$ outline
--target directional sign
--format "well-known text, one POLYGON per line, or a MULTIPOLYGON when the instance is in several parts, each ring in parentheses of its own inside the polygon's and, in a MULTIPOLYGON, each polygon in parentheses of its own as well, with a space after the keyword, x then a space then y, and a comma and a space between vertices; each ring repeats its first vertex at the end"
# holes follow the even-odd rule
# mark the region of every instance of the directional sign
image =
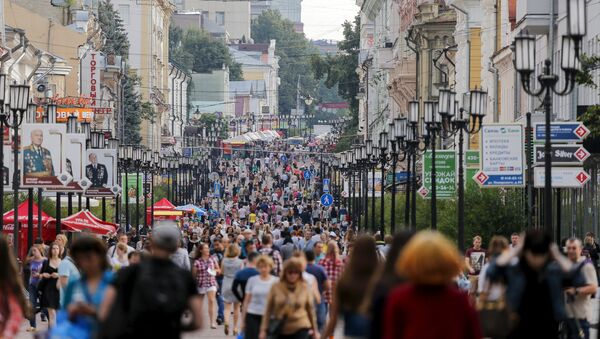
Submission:
POLYGON ((287 157, 285 155, 281 155, 280 158, 281 162, 286 163, 287 161, 287 157))
POLYGON ((220 198, 221 188, 221 184, 219 182, 215 182, 214 185, 214 197, 220 198))
POLYGON ((330 179, 328 178, 324 178, 323 181, 323 189, 322 189, 324 193, 329 193, 330 189, 330 179))
MULTIPOLYGON (((436 199, 448 199, 454 197, 456 190, 456 152, 452 150, 450 151, 436 151, 435 157, 436 159, 436 199)), ((428 191, 432 191, 432 153, 427 150, 423 157, 423 185, 428 191)), ((423 197, 430 197, 427 195, 423 197)))
MULTIPOLYGON (((580 122, 567 122, 563 123, 552 123, 551 126, 550 134, 552 141, 575 142, 581 141, 590 134, 590 130, 580 122)), ((545 124, 535 124, 535 140, 541 141, 545 140, 545 124)))
POLYGON ((320 199, 321 204, 326 207, 328 207, 332 205, 334 201, 334 199, 332 195, 330 194, 323 194, 320 199))
POLYGON ((520 187, 524 185, 524 158, 522 144, 523 146, 523 126, 516 124, 507 125, 493 124, 484 126, 481 128, 481 170, 475 174, 473 178, 478 184, 484 187, 520 187))
MULTIPOLYGON (((552 154, 551 159, 553 164, 566 164, 570 165, 583 163, 588 157, 589 159, 590 154, 583 146, 577 145, 552 145, 552 154)), ((535 145, 535 162, 538 164, 544 164, 545 158, 544 145, 535 145)))
MULTIPOLYGON (((552 167, 552 188, 581 188, 592 178, 582 167, 552 167)), ((534 170, 534 187, 539 188, 543 188, 545 185, 545 167, 536 167, 534 170)))
POLYGON ((309 170, 305 170, 307 171, 304 171, 303 175, 305 180, 309 180, 312 176, 312 174, 309 170))

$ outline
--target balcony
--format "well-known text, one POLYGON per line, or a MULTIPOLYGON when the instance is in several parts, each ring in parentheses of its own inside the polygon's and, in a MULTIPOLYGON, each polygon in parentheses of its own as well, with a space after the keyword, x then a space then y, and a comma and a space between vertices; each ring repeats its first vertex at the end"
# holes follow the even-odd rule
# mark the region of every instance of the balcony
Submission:
POLYGON ((555 1, 555 12, 559 11, 555 0, 519 0, 517 3, 516 13, 517 29, 518 31, 526 29, 530 34, 539 35, 544 35, 548 33, 548 29, 550 17, 549 15, 550 9, 550 1, 555 1))

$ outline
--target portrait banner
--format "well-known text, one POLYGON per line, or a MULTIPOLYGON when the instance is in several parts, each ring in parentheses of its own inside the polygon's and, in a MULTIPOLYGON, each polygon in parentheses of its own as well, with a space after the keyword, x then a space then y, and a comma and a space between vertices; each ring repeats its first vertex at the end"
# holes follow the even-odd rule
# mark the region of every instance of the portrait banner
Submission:
POLYGON ((90 188, 86 191, 85 195, 90 197, 107 196, 114 196, 114 194, 111 190, 112 187, 117 185, 117 178, 116 174, 117 170, 117 150, 113 149, 87 149, 84 161, 85 165, 84 170, 84 175, 91 183, 90 188))
POLYGON ((22 124, 22 131, 20 147, 22 152, 21 163, 21 186, 25 188, 40 187, 48 189, 59 189, 64 187, 58 176, 67 173, 66 158, 66 151, 65 147, 67 140, 66 125, 62 124, 22 124))

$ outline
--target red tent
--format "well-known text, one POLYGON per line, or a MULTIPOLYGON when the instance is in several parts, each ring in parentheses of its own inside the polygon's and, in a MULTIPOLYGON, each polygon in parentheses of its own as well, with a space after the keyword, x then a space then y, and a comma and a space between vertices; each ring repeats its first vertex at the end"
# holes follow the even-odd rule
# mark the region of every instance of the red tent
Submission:
MULTIPOLYGON (((176 211, 174 206, 168 199, 164 198, 154 204, 154 221, 161 220, 174 220, 183 214, 181 211, 176 211)), ((146 211, 148 223, 150 223, 152 216, 152 210, 149 206, 146 211)))
MULTIPOLYGON (((24 227, 27 227, 28 219, 28 200, 19 205, 18 210, 18 215, 19 213, 18 219, 19 223, 23 224, 24 227)), ((3 214, 3 224, 14 224, 14 209, 3 214)), ((33 221, 34 225, 38 225, 38 209, 39 211, 38 205, 34 203, 32 211, 33 211, 33 221)), ((41 221, 44 226, 48 221, 55 219, 42 211, 42 216, 41 221)))
MULTIPOLYGON (((86 210, 81 211, 63 219, 61 219, 61 229, 68 232, 79 232, 88 231, 93 234, 106 235, 111 233, 115 233, 118 225, 109 223, 103 222, 96 217, 90 212, 86 210)), ((48 226, 52 227, 55 221, 51 221, 48 226)))

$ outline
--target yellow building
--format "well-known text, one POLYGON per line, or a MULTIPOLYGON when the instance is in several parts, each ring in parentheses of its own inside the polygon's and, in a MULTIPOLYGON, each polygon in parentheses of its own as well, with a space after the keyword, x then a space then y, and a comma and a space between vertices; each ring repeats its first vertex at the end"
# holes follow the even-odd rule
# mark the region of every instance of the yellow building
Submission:
POLYGON ((139 90, 143 101, 147 101, 152 103, 158 115, 154 121, 143 121, 141 128, 142 144, 156 150, 160 148, 160 121, 163 114, 169 114, 168 95, 169 66, 168 37, 170 18, 175 9, 174 5, 168 0, 147 0, 141 1, 119 0, 112 0, 113 7, 119 12, 130 41, 129 58, 129 63, 131 70, 136 72, 141 79, 139 90))

